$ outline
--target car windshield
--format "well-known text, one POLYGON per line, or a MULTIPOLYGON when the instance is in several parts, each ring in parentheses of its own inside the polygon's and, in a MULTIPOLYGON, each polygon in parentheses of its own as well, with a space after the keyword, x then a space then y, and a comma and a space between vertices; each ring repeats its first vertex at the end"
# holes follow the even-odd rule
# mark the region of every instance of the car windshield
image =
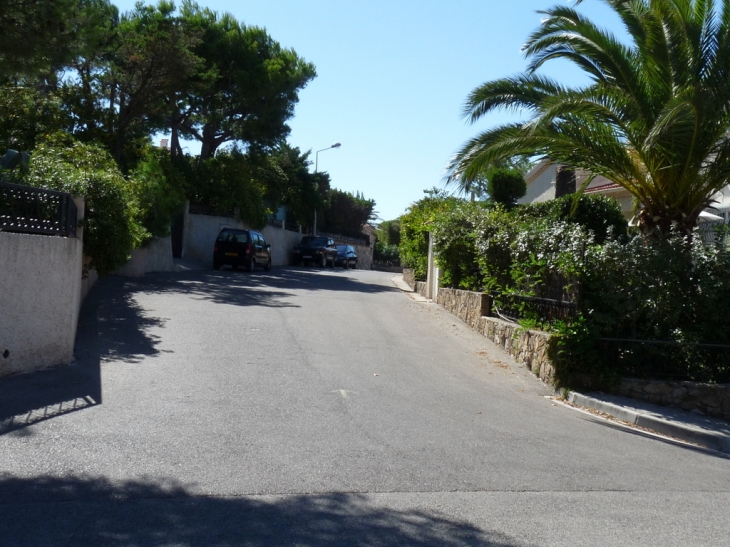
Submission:
POLYGON ((303 237, 300 245, 309 246, 327 246, 327 238, 321 237, 303 237))

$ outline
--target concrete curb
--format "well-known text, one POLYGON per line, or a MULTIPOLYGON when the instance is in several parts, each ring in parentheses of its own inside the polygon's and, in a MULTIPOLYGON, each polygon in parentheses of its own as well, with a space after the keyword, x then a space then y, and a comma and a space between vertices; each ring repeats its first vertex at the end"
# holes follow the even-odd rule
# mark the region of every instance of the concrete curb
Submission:
POLYGON ((709 432, 693 426, 664 419, 642 411, 627 408, 589 396, 574 392, 570 392, 567 398, 568 402, 575 405, 596 410, 612 416, 617 419, 681 440, 724 453, 730 454, 730 438, 720 433, 709 432))

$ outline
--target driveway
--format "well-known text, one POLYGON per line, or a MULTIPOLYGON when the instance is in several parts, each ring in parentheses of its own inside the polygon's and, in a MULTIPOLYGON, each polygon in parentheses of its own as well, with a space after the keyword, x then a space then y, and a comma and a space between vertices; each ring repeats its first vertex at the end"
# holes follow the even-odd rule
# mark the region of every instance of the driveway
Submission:
POLYGON ((551 391, 509 357, 435 304, 418 302, 392 285, 391 274, 361 270, 276 268, 270 272, 194 271, 151 275, 143 279, 105 278, 93 289, 82 309, 74 366, 0 380, 0 533, 1 545, 247 545, 368 546, 373 545, 518 546, 599 545, 722 545, 729 536, 730 460, 719 454, 652 437, 572 410, 545 398, 551 391))

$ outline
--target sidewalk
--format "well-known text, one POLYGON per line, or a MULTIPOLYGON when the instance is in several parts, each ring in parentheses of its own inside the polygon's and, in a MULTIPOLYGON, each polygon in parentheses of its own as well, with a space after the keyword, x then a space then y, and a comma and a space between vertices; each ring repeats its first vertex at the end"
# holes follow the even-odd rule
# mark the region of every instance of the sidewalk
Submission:
POLYGON ((569 403, 576 406, 595 410, 609 415, 618 420, 657 432, 664 435, 703 447, 730 454, 730 423, 717 419, 692 413, 676 408, 655 405, 623 397, 596 393, 583 394, 571 391, 567 399, 569 403))
MULTIPOLYGON (((566 399, 569 404, 580 408, 594 410, 612 417, 619 421, 650 430, 657 433, 706 448, 730 454, 730 423, 725 421, 696 414, 676 408, 659 406, 624 397, 595 393, 583 394, 571 391, 566 399)), ((415 293, 404 281, 401 275, 392 277, 392 282, 397 288, 409 293, 418 301, 428 302, 428 300, 415 293)))

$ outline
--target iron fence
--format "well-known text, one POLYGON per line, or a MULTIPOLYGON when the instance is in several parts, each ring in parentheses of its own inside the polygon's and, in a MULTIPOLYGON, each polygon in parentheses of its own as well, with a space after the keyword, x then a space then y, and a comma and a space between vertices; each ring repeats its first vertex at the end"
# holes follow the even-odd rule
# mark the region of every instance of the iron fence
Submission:
POLYGON ((527 319, 534 320, 541 323, 560 321, 567 323, 576 321, 578 316, 578 310, 576 302, 566 302, 558 300, 513 294, 496 293, 490 293, 492 314, 516 321, 527 319))
POLYGON ((730 345, 714 344, 688 343, 681 342, 627 339, 602 338, 597 341, 597 357, 604 360, 609 367, 625 377, 631 377, 653 379, 682 380, 715 383, 730 383, 730 345))
POLYGON ((77 215, 77 209, 72 196, 67 193, 31 187, 0 181, 0 231, 76 237, 77 215))

